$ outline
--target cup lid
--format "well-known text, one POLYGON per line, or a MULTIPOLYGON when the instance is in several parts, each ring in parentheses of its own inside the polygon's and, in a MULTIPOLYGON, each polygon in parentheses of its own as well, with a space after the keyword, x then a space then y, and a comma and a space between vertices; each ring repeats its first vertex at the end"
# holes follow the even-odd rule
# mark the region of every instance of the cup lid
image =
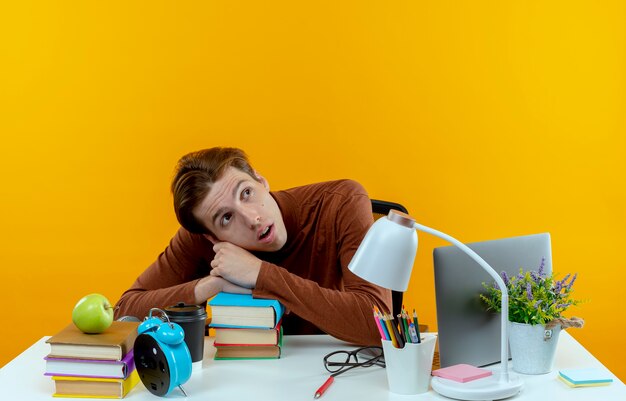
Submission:
POLYGON ((171 317, 186 317, 201 316, 206 315, 206 309, 201 305, 191 305, 180 302, 175 305, 164 308, 165 312, 171 317))

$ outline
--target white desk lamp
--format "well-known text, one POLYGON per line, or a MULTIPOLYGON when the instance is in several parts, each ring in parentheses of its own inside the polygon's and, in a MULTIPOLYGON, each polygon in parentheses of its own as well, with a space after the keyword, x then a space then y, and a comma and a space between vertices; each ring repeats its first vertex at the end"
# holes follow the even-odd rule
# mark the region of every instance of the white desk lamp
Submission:
POLYGON ((521 391, 523 384, 517 375, 508 372, 508 293, 504 282, 494 269, 477 254, 463 243, 441 232, 419 224, 410 215, 392 209, 385 218, 379 218, 369 230, 348 266, 351 271, 365 280, 389 289, 403 292, 407 290, 417 249, 417 230, 432 234, 449 242, 461 249, 480 265, 496 282, 502 291, 501 318, 501 368, 499 372, 495 371, 490 377, 464 383, 433 377, 431 384, 434 390, 443 396, 464 400, 495 400, 510 397, 521 391))

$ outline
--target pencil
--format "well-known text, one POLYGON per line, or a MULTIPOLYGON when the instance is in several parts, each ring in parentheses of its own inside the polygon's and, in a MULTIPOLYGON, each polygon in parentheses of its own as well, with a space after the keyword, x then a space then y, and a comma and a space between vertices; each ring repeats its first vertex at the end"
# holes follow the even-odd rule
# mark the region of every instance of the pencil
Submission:
POLYGON ((392 327, 392 324, 387 316, 383 316, 384 321, 387 327, 390 338, 394 347, 398 348, 398 343, 395 337, 395 334, 392 327))
POLYGON ((334 376, 331 375, 319 389, 315 392, 314 399, 317 399, 321 397, 328 388, 334 381, 334 376))
POLYGON ((387 339, 380 322, 378 315, 376 306, 374 306, 374 311, 373 313, 375 322, 380 334, 382 339, 387 339))
POLYGON ((398 319, 398 330, 400 333, 400 335, 405 343, 407 342, 406 338, 406 334, 404 332, 404 323, 402 320, 402 314, 400 314, 396 316, 398 319))
POLYGON ((413 311, 413 318, 416 332, 417 338, 417 343, 421 343, 421 335, 419 330, 419 326, 418 319, 415 309, 413 311))
POLYGON ((402 315, 402 322, 405 335, 405 337, 407 340, 407 342, 411 342, 411 338, 409 332, 409 326, 407 321, 407 317, 408 317, 407 313, 403 310, 402 315))
POLYGON ((384 321, 383 317, 381 313, 378 313, 377 319, 378 319, 383 331, 385 336, 384 337, 385 340, 391 340, 391 338, 387 329, 387 327, 384 321))
POLYGON ((399 332, 398 327, 393 316, 390 316, 390 318, 393 322, 392 324, 392 328, 394 331, 394 336, 396 336, 396 347, 399 348, 404 348, 404 342, 399 332))
POLYGON ((400 338, 401 338, 403 342, 406 342, 406 340, 404 336, 400 315, 397 315, 395 319, 393 321, 396 329, 397 327, 398 331, 398 334, 400 338))

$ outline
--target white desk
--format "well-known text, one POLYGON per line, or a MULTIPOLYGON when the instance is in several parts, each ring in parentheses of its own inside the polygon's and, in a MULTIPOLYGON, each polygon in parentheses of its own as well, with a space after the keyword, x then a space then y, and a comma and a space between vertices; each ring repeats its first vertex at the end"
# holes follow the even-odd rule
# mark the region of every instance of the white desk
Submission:
MULTIPOLYGON (((279 400, 312 400, 315 390, 329 377, 323 366, 322 359, 325 354, 338 349, 350 349, 354 348, 329 336, 317 335, 313 336, 285 336, 282 356, 279 360, 213 361, 212 338, 206 337, 205 357, 202 368, 194 371, 190 379, 184 386, 190 400, 214 401, 279 400)), ((509 400, 516 401, 528 400, 571 401, 593 400, 610 401, 626 400, 626 390, 624 384, 613 375, 614 381, 610 386, 581 388, 570 388, 556 378, 558 370, 563 368, 596 367, 608 370, 575 340, 564 331, 559 340, 555 369, 551 374, 534 376, 520 375, 524 382, 523 392, 509 400)), ((50 378, 43 376, 45 365, 43 358, 50 351, 44 337, 0 370, 0 400, 21 401, 53 400, 54 384, 50 378)), ((377 400, 449 400, 431 391, 425 394, 412 396, 396 395, 388 391, 385 369, 377 367, 355 369, 337 377, 334 383, 320 399, 320 401, 377 400)), ((160 399, 149 393, 140 382, 125 399, 133 401, 160 399)), ((182 393, 177 388, 166 398, 184 400, 182 393)))

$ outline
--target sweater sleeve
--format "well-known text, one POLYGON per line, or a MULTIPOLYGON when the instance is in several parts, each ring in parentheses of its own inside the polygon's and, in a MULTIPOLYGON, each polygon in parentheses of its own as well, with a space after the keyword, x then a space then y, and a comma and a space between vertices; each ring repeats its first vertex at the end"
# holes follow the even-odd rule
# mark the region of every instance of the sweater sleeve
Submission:
MULTIPOLYGON (((339 339, 361 345, 380 345, 380 335, 374 320, 372 309, 374 305, 383 310, 391 310, 391 292, 364 280, 355 275, 348 269, 348 265, 373 220, 370 199, 365 195, 353 195, 338 208, 335 222, 338 256, 343 282, 342 289, 323 288, 317 282, 300 277, 274 264, 263 262, 253 295, 259 297, 279 299, 287 309, 315 325, 325 332, 339 339)), ((332 266, 319 266, 326 269, 336 268, 336 264, 332 266)))
POLYGON ((155 307, 162 308, 181 302, 191 304, 195 303, 194 290, 198 280, 209 274, 210 262, 214 255, 211 244, 203 236, 190 233, 181 227, 166 249, 160 254, 155 262, 138 277, 130 288, 123 293, 116 305, 115 318, 127 315, 141 318, 148 315, 149 310, 155 307))

